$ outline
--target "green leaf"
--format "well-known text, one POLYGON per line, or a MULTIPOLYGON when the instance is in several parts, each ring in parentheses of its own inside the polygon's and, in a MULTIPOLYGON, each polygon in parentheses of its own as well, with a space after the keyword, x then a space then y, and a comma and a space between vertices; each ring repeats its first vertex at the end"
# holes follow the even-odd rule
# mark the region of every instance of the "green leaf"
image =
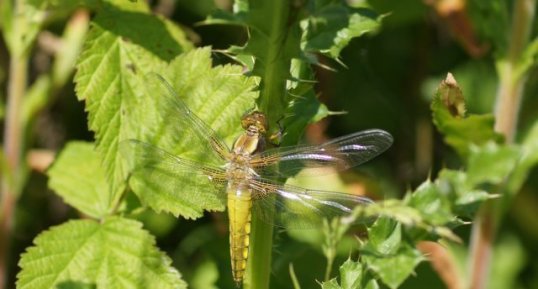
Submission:
MULTIPOLYGON (((36 0, 32 1, 20 1, 16 3, 19 5, 6 4, 2 4, 2 28, 7 46, 11 56, 14 57, 19 57, 28 54, 39 32, 47 17, 46 9, 47 5, 46 1, 42 0, 36 0)), ((4 2, 11 2, 9 1, 1 1, 4 2)))
POLYGON ((286 1, 274 1, 264 0, 249 2, 249 9, 247 20, 251 35, 249 40, 243 50, 243 54, 254 55, 255 61, 252 74, 260 77, 260 98, 258 103, 260 108, 268 117, 270 133, 276 132, 276 123, 284 114, 285 109, 288 105, 290 96, 286 90, 286 80, 290 79, 291 59, 301 57, 300 43, 301 33, 298 22, 297 15, 299 8, 286 1), (266 15, 272 15, 270 22, 266 20, 266 15))
POLYGON ((365 285, 362 287, 365 289, 379 289, 380 287, 377 281, 373 278, 371 278, 371 279, 367 281, 365 285))
POLYGON ((351 261, 349 258, 340 268, 341 284, 343 289, 351 289, 359 287, 362 280, 363 272, 363 265, 358 262, 351 261))
POLYGON ((148 233, 142 229, 142 224, 136 221, 116 217, 112 217, 99 222, 88 220, 82 220, 72 221, 53 228, 39 235, 34 241, 34 246, 30 248, 23 254, 19 264, 21 270, 17 276, 17 289, 31 288, 35 289, 44 288, 93 288, 144 288, 187 288, 186 284, 181 278, 180 274, 171 265, 171 260, 156 248, 154 238, 148 233))
POLYGON ((508 182, 507 187, 508 191, 514 194, 520 189, 532 168, 538 165, 538 121, 535 121, 532 127, 527 134, 523 141, 521 145, 521 158, 519 162, 515 168, 508 182))
POLYGON ((363 219, 379 217, 380 216, 390 218, 405 226, 401 229, 408 230, 414 228, 422 230, 433 237, 441 237, 456 241, 461 241, 460 238, 446 227, 433 224, 418 210, 407 205, 404 201, 389 199, 366 206, 355 208, 352 218, 359 218, 363 219))
POLYGON ((338 2, 326 6, 317 10, 310 16, 301 23, 306 39, 303 44, 305 52, 319 52, 336 59, 338 58, 342 49, 346 47, 353 38, 377 31, 381 25, 381 20, 383 17, 378 15, 372 10, 364 8, 352 8, 346 5, 342 2, 338 2))
POLYGON ((437 128, 444 136, 445 142, 451 146, 466 160, 471 144, 481 145, 491 140, 498 142, 502 142, 502 136, 493 130, 494 118, 491 114, 465 116, 465 101, 461 90, 453 77, 450 73, 445 80, 441 82, 431 104, 431 108, 433 116, 433 121, 437 128))
POLYGON ((437 225, 443 225, 452 221, 454 217, 451 211, 451 205, 447 195, 445 195, 440 191, 436 185, 429 180, 427 180, 418 187, 412 194, 408 195, 407 202, 408 205, 420 211, 423 216, 430 224, 437 225))
MULTIPOLYGON (((244 130, 241 126, 241 119, 244 114, 255 107, 255 100, 259 97, 256 91, 257 83, 256 79, 243 76, 243 67, 236 65, 228 65, 212 67, 211 50, 208 46, 182 55, 173 60, 166 69, 165 76, 170 82, 177 93, 185 102, 188 107, 220 136, 231 147, 234 141, 244 130)), ((183 143, 188 143, 188 140, 178 140, 177 137, 170 136, 176 143, 170 144, 177 148, 184 146, 183 143)), ((183 129, 174 127, 176 133, 180 134, 183 129)), ((194 148, 199 151, 199 148, 194 148)))
MULTIPOLYGON (((170 82, 172 89, 178 94, 171 94, 155 79, 147 79, 147 93, 142 96, 139 104, 125 107, 125 117, 133 121, 138 120, 139 135, 135 138, 150 143, 171 154, 206 165, 223 166, 225 161, 208 158, 208 150, 212 149, 210 145, 200 140, 186 116, 177 111, 171 99, 175 97, 181 98, 190 109, 230 145, 243 130, 240 125, 241 116, 255 106, 257 93, 253 91, 256 84, 254 79, 244 77, 240 66, 231 65, 212 67, 210 48, 204 48, 191 51, 175 58, 164 71, 164 75, 170 82)), ((217 192, 212 182, 205 178, 196 178, 189 174, 175 172, 166 162, 157 164, 149 170, 143 163, 134 170, 129 183, 131 187, 143 203, 155 210, 167 212, 187 218, 197 218, 202 216, 204 210, 221 211, 225 209, 224 192, 217 192)), ((126 151, 122 152, 127 159, 141 154, 147 157, 160 157, 149 151, 134 151, 128 147, 126 151)), ((137 159, 129 159, 137 163, 137 159)))
POLYGON ((375 272, 385 284, 392 288, 396 288, 403 283, 403 281, 409 277, 413 273, 414 269, 424 258, 418 250, 406 245, 407 246, 401 246, 398 252, 391 256, 379 256, 371 254, 363 254, 362 258, 367 265, 369 269, 375 272))
POLYGON ((342 288, 338 283, 337 279, 335 278, 334 278, 330 280, 321 284, 322 289, 342 289, 342 288))
POLYGON ((122 140, 135 136, 145 119, 130 119, 123 113, 127 107, 133 107, 140 103, 140 99, 145 86, 145 74, 155 71, 161 71, 170 60, 183 51, 191 49, 192 45, 188 43, 183 32, 169 22, 159 17, 140 12, 123 11, 110 6, 97 15, 88 34, 85 46, 78 63, 75 77, 77 97, 86 101, 86 109, 89 114, 89 127, 95 134, 98 152, 103 156, 103 163, 113 191, 120 187, 126 174, 121 164, 121 158, 118 152, 118 143, 122 140))
POLYGON ((459 215, 466 216, 470 218, 474 216, 475 213, 479 208, 482 203, 490 199, 497 198, 497 195, 491 194, 485 191, 481 191, 477 190, 478 191, 471 191, 459 197, 455 202, 455 207, 454 211, 459 215))
POLYGON ((393 254, 397 251, 401 244, 402 238, 402 233, 401 224, 396 222, 388 217, 380 217, 368 230, 368 250, 372 250, 377 253, 383 255, 389 255, 393 254))
POLYGON ((246 26, 246 22, 244 18, 244 13, 238 13, 234 14, 227 11, 221 10, 215 10, 212 14, 208 15, 206 19, 198 24, 201 25, 211 25, 220 24, 231 25, 246 26))
MULTIPOLYGON (((45 9, 49 17, 54 19, 59 18, 59 19, 70 16, 70 15, 77 14, 76 10, 82 10, 97 11, 108 8, 111 0, 29 0, 36 2, 42 1, 46 3, 45 9)), ((141 3, 135 4, 131 3, 131 6, 136 5, 140 7, 147 7, 147 5, 141 5, 141 3)), ((72 35, 75 37, 84 37, 84 34, 80 34, 78 35, 72 35)), ((67 24, 66 29, 72 29, 67 26, 67 24)), ((69 57, 72 55, 66 55, 69 57)))
POLYGON ((361 263, 353 261, 350 258, 341 265, 339 270, 340 274, 340 286, 338 283, 337 279, 335 278, 321 284, 322 289, 357 289, 364 288, 361 284, 363 283, 364 267, 361 263))
POLYGON ((296 5, 290 2, 284 1, 275 2, 267 0, 261 1, 243 1, 234 3, 234 15, 220 11, 215 13, 205 20, 203 24, 230 24, 248 27, 250 36, 247 44, 243 47, 232 46, 228 51, 235 59, 248 65, 253 75, 260 77, 260 92, 259 107, 267 116, 269 124, 270 133, 277 132, 277 123, 284 114, 284 110, 288 106, 289 98, 286 89, 287 80, 291 78, 290 73, 291 61, 302 57, 300 46, 301 31, 297 17, 303 4, 296 5), (271 15, 268 19, 267 15, 271 15))
POLYGON ((49 181, 48 186, 64 199, 64 201, 77 209, 86 215, 96 218, 102 218, 111 212, 112 208, 112 197, 101 162, 100 155, 95 151, 93 143, 77 142, 68 143, 47 173, 49 177, 49 181))
POLYGON ((480 189, 474 184, 470 184, 467 180, 467 173, 463 171, 459 171, 446 169, 442 169, 435 183, 440 194, 447 196, 452 203, 452 210, 455 215, 462 216, 473 217, 475 212, 477 211, 481 203, 489 199, 492 199, 498 197, 498 195, 492 194, 480 189))
POLYGON ((535 66, 538 61, 538 38, 534 38, 526 47, 516 67, 515 78, 516 79, 520 78, 530 71, 535 66))
POLYGON ((520 158, 520 153, 518 148, 513 146, 505 146, 499 145, 493 142, 489 142, 480 147, 474 146, 471 149, 468 161, 467 178, 467 183, 470 188, 484 183, 499 184, 507 179, 515 168, 520 158))
POLYGON ((296 145, 300 140, 307 125, 318 121, 329 115, 328 108, 318 100, 316 93, 313 89, 314 83, 314 76, 310 65, 302 61, 297 60, 293 60, 291 72, 292 77, 297 80, 288 82, 288 87, 290 95, 297 96, 291 100, 285 114, 290 117, 282 119, 282 125, 285 129, 285 137, 280 145, 284 146, 289 145, 296 145))

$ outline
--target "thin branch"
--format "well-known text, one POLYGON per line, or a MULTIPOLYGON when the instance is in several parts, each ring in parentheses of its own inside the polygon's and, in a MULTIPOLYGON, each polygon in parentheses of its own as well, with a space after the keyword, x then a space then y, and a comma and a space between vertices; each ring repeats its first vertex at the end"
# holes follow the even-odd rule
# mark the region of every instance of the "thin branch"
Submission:
MULTIPOLYGON (((532 22, 533 24, 536 0, 516 0, 514 4, 512 25, 509 37, 509 49, 506 58, 499 61, 499 71, 500 81, 497 98, 495 115, 496 119, 495 130, 505 136, 507 143, 513 143, 517 125, 518 117, 526 76, 520 76, 515 73, 525 47, 528 43, 532 22)), ((473 224, 471 240, 471 251, 469 263, 470 268, 470 289, 484 289, 488 287, 489 274, 492 255, 492 248, 498 225, 499 209, 494 203, 488 201, 480 210, 473 224)), ((498 188, 501 193, 503 188, 498 188)))
POLYGON ((10 238, 13 225, 14 211, 19 188, 17 176, 21 166, 22 129, 20 120, 21 104, 26 88, 28 59, 23 55, 20 56, 13 56, 10 61, 7 107, 4 135, 5 170, 2 177, 2 185, 0 195, 1 204, 0 205, 0 289, 5 288, 8 276, 7 266, 10 243, 10 238))
POLYGON ((423 241, 417 244, 417 248, 428 258, 431 263, 433 268, 438 274, 441 279, 444 283, 447 289, 463 289, 463 283, 461 279, 456 265, 456 261, 446 248, 442 245, 436 242, 427 241, 423 241))

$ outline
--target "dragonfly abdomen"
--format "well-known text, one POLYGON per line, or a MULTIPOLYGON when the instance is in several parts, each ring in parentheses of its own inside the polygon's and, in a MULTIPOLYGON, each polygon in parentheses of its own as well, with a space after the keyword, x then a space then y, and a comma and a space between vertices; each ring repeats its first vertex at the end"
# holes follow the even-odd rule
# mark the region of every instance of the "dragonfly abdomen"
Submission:
POLYGON ((243 280, 249 254, 251 217, 251 208, 252 206, 251 191, 241 186, 230 185, 228 189, 228 212, 230 224, 230 245, 231 263, 233 278, 237 284, 241 284, 242 280, 243 280))

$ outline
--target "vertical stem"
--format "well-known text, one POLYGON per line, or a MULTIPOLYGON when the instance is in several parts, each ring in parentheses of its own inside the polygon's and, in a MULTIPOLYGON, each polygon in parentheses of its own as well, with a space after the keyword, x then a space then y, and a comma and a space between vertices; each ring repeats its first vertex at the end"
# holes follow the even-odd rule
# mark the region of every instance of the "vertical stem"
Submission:
POLYGON ((499 69, 500 79, 500 83, 498 91, 495 115, 496 117, 495 130, 505 136, 508 143, 513 142, 518 119, 518 114, 523 93, 523 89, 526 79, 524 76, 516 75, 515 71, 525 48, 528 43, 535 12, 536 0, 517 0, 514 7, 512 28, 510 34, 509 44, 510 44, 506 61, 503 61, 499 69))
POLYGON ((261 110, 267 115, 270 126, 275 124, 282 116, 287 105, 286 100, 286 83, 291 65, 291 60, 284 55, 286 48, 284 47, 288 33, 288 19, 290 11, 290 0, 277 0, 275 1, 260 1, 265 3, 266 7, 258 7, 263 9, 270 10, 268 14, 271 15, 271 32, 269 36, 269 46, 266 51, 266 56, 267 62, 262 77, 259 105, 261 110))
POLYGON ((13 36, 11 44, 9 47, 11 59, 10 60, 7 99, 7 109, 5 122, 3 150, 4 155, 2 161, 2 175, 0 191, 0 289, 6 288, 9 274, 8 272, 10 240, 13 227, 14 214, 19 188, 18 184, 21 161, 22 130, 21 123, 21 102, 26 90, 28 58, 21 42, 23 36, 21 32, 24 25, 18 20, 22 12, 22 3, 19 1, 14 1, 13 6, 12 31, 10 31, 13 36))
MULTIPOLYGON (((291 66, 291 60, 284 56, 286 48, 284 47, 288 37, 290 20, 289 18, 292 2, 288 0, 253 0, 248 2, 250 11, 261 11, 270 16, 269 19, 256 19, 252 21, 271 21, 265 25, 261 25, 266 31, 251 30, 251 39, 255 37, 268 39, 267 46, 263 50, 263 62, 258 59, 254 70, 261 76, 259 108, 267 117, 270 133, 283 114, 286 107, 286 82, 291 66)), ((271 261, 273 230, 270 220, 259 220, 254 214, 252 224, 250 255, 247 265, 246 277, 244 283, 244 289, 269 289, 269 285, 271 269, 271 261)))
POLYGON ((2 182, 0 196, 0 289, 6 285, 8 275, 7 268, 10 242, 9 242, 13 225, 14 211, 19 188, 17 180, 19 179, 18 175, 20 170, 21 160, 22 131, 20 118, 22 97, 25 93, 27 78, 27 57, 23 55, 13 55, 10 62, 8 89, 7 110, 5 123, 4 136, 5 171, 3 171, 2 182))
POLYGON ((327 263, 324 277, 324 281, 327 282, 328 282, 331 276, 332 269, 334 261, 335 255, 333 251, 331 254, 327 256, 327 263))
MULTIPOLYGON (((511 30, 509 37, 509 50, 506 58, 499 63, 499 69, 500 82, 498 91, 495 115, 496 119, 495 130, 505 136, 508 144, 513 142, 516 130, 520 105, 526 76, 516 75, 517 65, 528 42, 534 16, 536 0, 515 0, 514 5, 511 30)), ((470 289, 484 289, 488 287, 489 274, 492 255, 492 247, 498 225, 500 207, 488 201, 480 210, 473 224, 471 240, 471 251, 469 263, 470 267, 470 289)))

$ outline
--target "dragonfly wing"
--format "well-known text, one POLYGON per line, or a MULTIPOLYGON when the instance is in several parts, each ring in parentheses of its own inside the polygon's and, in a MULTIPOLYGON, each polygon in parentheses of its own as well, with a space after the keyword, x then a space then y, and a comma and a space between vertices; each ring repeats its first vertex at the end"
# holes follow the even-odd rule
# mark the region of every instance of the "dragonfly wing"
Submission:
POLYGON ((264 221, 279 227, 294 229, 307 229, 318 228, 324 219, 331 219, 337 217, 343 217, 349 215, 356 206, 364 206, 374 202, 368 198, 344 193, 327 191, 311 190, 288 185, 280 185, 268 180, 253 180, 250 184, 254 192, 253 205, 253 214, 264 221))
POLYGON ((213 210, 222 211, 225 207, 225 196, 224 191, 226 183, 225 172, 220 168, 203 165, 197 162, 180 158, 150 144, 136 140, 128 140, 120 143, 120 151, 124 157, 131 173, 129 184, 133 190, 144 203, 159 211, 163 210, 189 218, 195 218, 202 215, 203 210, 213 210))
POLYGON ((227 145, 218 137, 214 130, 206 124, 190 110, 184 102, 180 98, 172 86, 168 83, 164 77, 158 74, 154 73, 152 77, 158 85, 157 90, 161 96, 160 107, 160 111, 161 117, 165 126, 161 134, 165 134, 173 137, 172 144, 166 144, 169 146, 175 146, 173 153, 181 153, 182 156, 188 156, 192 159, 196 159, 206 163, 210 163, 215 164, 226 157, 229 152, 227 145))
MULTIPOLYGON (((310 146, 306 145, 271 149, 260 153, 254 156, 251 165, 266 176, 290 176, 294 175, 305 168, 310 169, 321 169, 328 167, 332 167, 338 171, 347 169, 361 164, 377 156, 389 148, 393 141, 392 135, 382 130, 377 129, 373 129, 355 133, 341 137, 317 146, 310 146)), ((319 174, 325 170, 310 170, 311 174, 319 174)))

